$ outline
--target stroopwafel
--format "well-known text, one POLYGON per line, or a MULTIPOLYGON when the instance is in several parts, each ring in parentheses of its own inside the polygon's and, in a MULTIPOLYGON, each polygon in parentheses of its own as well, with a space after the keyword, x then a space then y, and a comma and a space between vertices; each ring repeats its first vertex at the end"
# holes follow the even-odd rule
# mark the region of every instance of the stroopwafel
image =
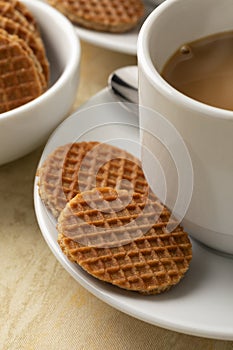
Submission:
POLYGON ((49 78, 49 64, 47 59, 45 50, 44 45, 41 38, 33 33, 25 27, 24 27, 16 22, 6 17, 0 16, 0 28, 6 30, 9 34, 16 35, 21 39, 25 41, 32 50, 34 54, 37 58, 42 68, 46 83, 45 87, 47 86, 49 78))
POLYGON ((187 234, 179 225, 171 232, 166 229, 171 214, 158 200, 146 199, 142 194, 133 193, 129 201, 129 193, 124 190, 116 191, 110 188, 98 188, 93 190, 76 195, 66 206, 62 211, 58 219, 58 242, 63 252, 71 261, 76 263, 93 276, 101 280, 131 291, 135 291, 145 294, 157 294, 167 290, 178 283, 187 271, 192 257, 192 247, 187 234), (156 215, 161 212, 159 219, 156 215))
POLYGON ((149 187, 142 170, 139 160, 124 150, 118 148, 107 144, 95 142, 81 142, 58 147, 54 152, 49 155, 38 171, 39 181, 39 194, 46 205, 52 212, 55 217, 57 217, 68 201, 74 197, 78 193, 98 187, 108 187, 125 189, 129 192, 136 192, 148 195, 149 187))
POLYGON ((4 30, 0 29, 0 113, 2 113, 10 110, 28 102, 37 97, 44 92, 44 88, 43 88, 40 75, 35 65, 35 61, 36 59, 33 53, 29 47, 25 50, 26 43, 22 43, 18 36, 9 34, 4 30))
POLYGON ((34 26, 30 23, 28 21, 24 15, 20 12, 18 10, 16 6, 16 1, 12 2, 14 1, 8 2, 10 1, 1 0, 0 3, 0 15, 4 17, 6 17, 10 19, 31 31, 35 34, 38 35, 38 33, 34 26))
POLYGON ((144 6, 141 0, 48 0, 49 3, 65 15, 73 22, 84 27, 99 31, 116 32, 125 32, 135 27, 144 14, 144 6))
POLYGON ((28 8, 25 4, 20 1, 16 0, 4 0, 5 1, 11 4, 12 7, 26 19, 30 28, 36 35, 39 34, 39 28, 36 20, 35 17, 28 8))

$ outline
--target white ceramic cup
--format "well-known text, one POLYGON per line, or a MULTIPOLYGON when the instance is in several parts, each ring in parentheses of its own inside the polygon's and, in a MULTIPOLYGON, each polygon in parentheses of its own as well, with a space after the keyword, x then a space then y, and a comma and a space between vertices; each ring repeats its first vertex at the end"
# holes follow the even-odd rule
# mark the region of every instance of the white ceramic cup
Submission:
MULTIPOLYGON (((145 21, 139 35, 138 44, 139 88, 139 104, 158 112, 166 118, 176 129, 183 139, 187 147, 192 161, 194 186, 190 204, 183 220, 184 227, 194 238, 211 247, 221 251, 233 254, 233 111, 212 107, 189 98, 172 87, 161 77, 160 72, 171 55, 183 44, 214 34, 226 31, 233 30, 233 0, 166 0, 145 21)), ((144 108, 140 108, 140 121, 142 142, 144 146, 148 147, 155 156, 161 151, 144 130, 149 127, 152 133, 157 131, 157 120, 148 111, 147 116, 144 108)), ((152 167, 147 158, 142 156, 142 161, 148 179, 153 188, 155 175, 151 169, 152 167)), ((167 169, 167 174, 171 170, 167 169)), ((182 182, 178 185, 182 187, 182 182)))

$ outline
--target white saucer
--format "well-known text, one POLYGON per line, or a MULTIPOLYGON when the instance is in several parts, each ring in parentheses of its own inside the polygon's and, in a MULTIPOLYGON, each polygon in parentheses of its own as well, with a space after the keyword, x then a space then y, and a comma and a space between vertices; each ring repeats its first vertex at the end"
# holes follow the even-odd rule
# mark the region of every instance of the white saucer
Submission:
MULTIPOLYGON (((193 335, 218 339, 233 340, 233 259, 219 255, 193 240, 193 258, 189 271, 181 282, 168 292, 157 296, 143 296, 135 293, 122 290, 93 278, 75 264, 71 263, 61 252, 56 240, 57 234, 54 221, 43 205, 39 197, 36 178, 34 189, 34 198, 36 214, 40 228, 47 243, 55 256, 67 271, 84 287, 100 299, 123 312, 152 324, 172 330, 193 335)), ((106 141, 110 139, 116 139, 112 143, 120 147, 126 148, 131 152, 139 156, 138 140, 137 117, 120 103, 109 103, 117 100, 108 89, 104 89, 90 100, 78 113, 68 118, 58 127, 50 138, 45 148, 41 161, 55 148, 60 145, 77 140, 93 140, 106 141), (94 108, 85 109, 84 107, 95 105, 94 108)))

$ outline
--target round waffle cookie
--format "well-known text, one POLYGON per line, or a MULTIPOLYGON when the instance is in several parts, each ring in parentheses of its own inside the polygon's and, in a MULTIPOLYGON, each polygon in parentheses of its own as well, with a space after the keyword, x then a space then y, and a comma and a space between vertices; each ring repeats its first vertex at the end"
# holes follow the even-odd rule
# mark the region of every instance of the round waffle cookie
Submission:
POLYGON ((42 68, 46 83, 45 86, 46 89, 49 78, 49 66, 44 46, 42 40, 39 36, 35 36, 31 31, 14 21, 6 17, 0 16, 0 28, 4 29, 5 30, 10 34, 12 34, 16 35, 21 39, 25 41, 32 50, 34 54, 37 58, 42 68))
POLYGON ((58 233, 58 242, 63 252, 71 261, 76 263, 93 276, 101 280, 125 289, 146 294, 157 294, 167 290, 178 283, 187 271, 192 257, 192 247, 187 234, 179 225, 171 232, 166 228, 171 214, 159 201, 149 199, 145 200, 145 196, 134 192, 130 198, 128 192, 124 190, 116 191, 110 188, 98 188, 77 195, 69 202, 59 216, 57 225, 58 233), (160 211, 161 215, 157 216, 160 211))
POLYGON ((9 34, 4 30, 0 29, 0 113, 2 113, 10 110, 28 102, 42 94, 44 90, 42 83, 40 74, 35 64, 36 58, 31 50, 18 36, 9 34))
POLYGON ((125 32, 135 27, 144 14, 144 6, 141 0, 48 0, 50 4, 56 8, 65 15, 73 22, 84 27, 99 31, 116 32, 125 32))
POLYGON ((125 189, 129 192, 136 192, 148 195, 149 187, 142 170, 139 160, 124 150, 118 148, 107 144, 95 142, 81 142, 58 147, 53 153, 49 155, 38 171, 39 181, 39 193, 42 200, 51 211, 56 218, 68 201, 74 197, 78 193, 98 187, 108 187, 125 189))

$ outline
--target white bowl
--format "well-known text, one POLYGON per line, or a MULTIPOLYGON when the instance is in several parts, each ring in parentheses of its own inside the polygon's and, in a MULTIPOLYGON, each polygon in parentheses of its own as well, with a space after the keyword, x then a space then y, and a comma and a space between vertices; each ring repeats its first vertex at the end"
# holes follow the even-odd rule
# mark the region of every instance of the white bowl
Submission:
POLYGON ((0 114, 0 165, 16 159, 32 151, 44 142, 59 123, 67 116, 76 97, 79 78, 80 50, 80 44, 75 31, 71 23, 59 12, 48 5, 37 0, 22 0, 34 15, 39 25, 50 65, 51 75, 49 88, 44 94, 26 104, 5 113, 0 114))

